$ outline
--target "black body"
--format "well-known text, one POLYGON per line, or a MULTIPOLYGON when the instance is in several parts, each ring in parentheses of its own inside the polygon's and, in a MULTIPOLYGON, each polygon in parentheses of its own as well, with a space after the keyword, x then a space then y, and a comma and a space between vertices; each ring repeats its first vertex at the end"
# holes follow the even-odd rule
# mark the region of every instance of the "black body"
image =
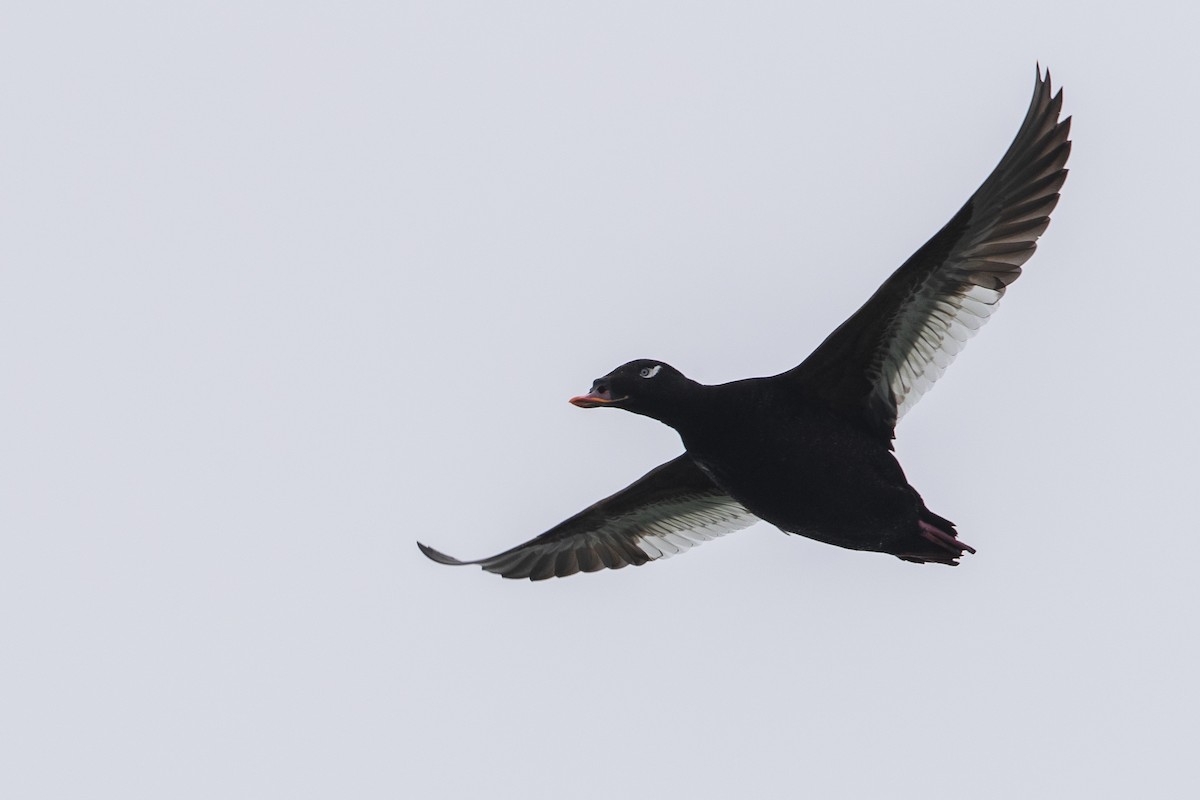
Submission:
POLYGON ((796 400, 776 379, 754 379, 701 389, 693 413, 675 423, 688 453, 705 473, 756 516, 785 531, 849 549, 881 551, 913 560, 949 561, 960 553, 922 535, 919 520, 936 521, 952 539, 955 532, 948 522, 927 512, 918 493, 909 485, 889 445, 857 423, 815 403, 796 400))

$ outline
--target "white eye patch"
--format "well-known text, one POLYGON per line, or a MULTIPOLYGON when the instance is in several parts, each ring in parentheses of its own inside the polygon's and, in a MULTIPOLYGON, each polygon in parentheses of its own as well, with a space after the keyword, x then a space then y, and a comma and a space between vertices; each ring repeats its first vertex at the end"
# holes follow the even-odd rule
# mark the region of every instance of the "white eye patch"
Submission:
POLYGON ((645 367, 640 370, 640 377, 645 378, 651 378, 658 374, 662 367, 662 365, 656 365, 652 367, 645 367))

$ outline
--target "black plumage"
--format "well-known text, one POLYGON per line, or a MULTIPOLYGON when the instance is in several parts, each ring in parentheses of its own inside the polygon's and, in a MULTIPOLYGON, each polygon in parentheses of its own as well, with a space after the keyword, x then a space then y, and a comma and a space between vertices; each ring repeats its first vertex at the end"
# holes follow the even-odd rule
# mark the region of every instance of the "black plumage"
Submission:
POLYGON ((489 558, 463 562, 418 543, 427 557, 444 564, 476 564, 506 577, 539 579, 647 563, 763 519, 785 531, 850 549, 886 552, 908 561, 952 564, 972 548, 958 540, 954 524, 930 511, 907 481, 890 445, 897 421, 943 372, 971 334, 982 325, 1036 248, 1067 175, 1070 119, 1059 120, 1062 93, 1052 94, 1050 76, 1039 71, 1030 107, 1016 138, 996 168, 953 218, 883 283, 873 296, 798 366, 779 375, 705 387, 663 362, 643 359, 627 363, 597 381, 589 394, 571 400, 578 406, 620 408, 660 420, 678 430, 687 452, 531 541, 489 558))

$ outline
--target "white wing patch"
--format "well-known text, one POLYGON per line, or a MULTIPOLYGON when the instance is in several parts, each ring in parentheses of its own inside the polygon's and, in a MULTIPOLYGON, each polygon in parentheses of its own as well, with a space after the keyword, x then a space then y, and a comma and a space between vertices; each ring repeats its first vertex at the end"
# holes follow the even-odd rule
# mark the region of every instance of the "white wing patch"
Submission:
POLYGON ((746 528, 758 521, 757 517, 749 513, 743 506, 727 497, 698 497, 677 503, 665 504, 655 510, 657 519, 644 524, 636 540, 637 545, 652 561, 684 552, 702 543, 713 540, 728 533, 746 528))
POLYGON ((917 305, 931 307, 930 315, 922 320, 918 318, 899 328, 889 345, 880 389, 885 386, 891 391, 897 410, 897 419, 901 418, 941 376, 967 342, 987 321, 1004 293, 1005 287, 1001 282, 997 289, 972 284, 966 285, 956 294, 947 295, 928 287, 921 293, 927 296, 917 299, 917 305))

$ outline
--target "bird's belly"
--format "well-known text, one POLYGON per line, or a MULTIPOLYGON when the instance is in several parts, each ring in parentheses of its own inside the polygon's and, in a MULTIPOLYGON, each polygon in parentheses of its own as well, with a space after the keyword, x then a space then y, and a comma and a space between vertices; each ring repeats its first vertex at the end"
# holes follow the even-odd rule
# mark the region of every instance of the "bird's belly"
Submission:
POLYGON ((694 452, 693 457, 710 478, 757 516, 783 530, 827 543, 853 549, 872 550, 885 549, 888 543, 908 534, 917 523, 920 503, 919 496, 908 485, 890 453, 882 454, 894 469, 885 462, 838 458, 816 458, 810 453, 713 459, 694 452))

